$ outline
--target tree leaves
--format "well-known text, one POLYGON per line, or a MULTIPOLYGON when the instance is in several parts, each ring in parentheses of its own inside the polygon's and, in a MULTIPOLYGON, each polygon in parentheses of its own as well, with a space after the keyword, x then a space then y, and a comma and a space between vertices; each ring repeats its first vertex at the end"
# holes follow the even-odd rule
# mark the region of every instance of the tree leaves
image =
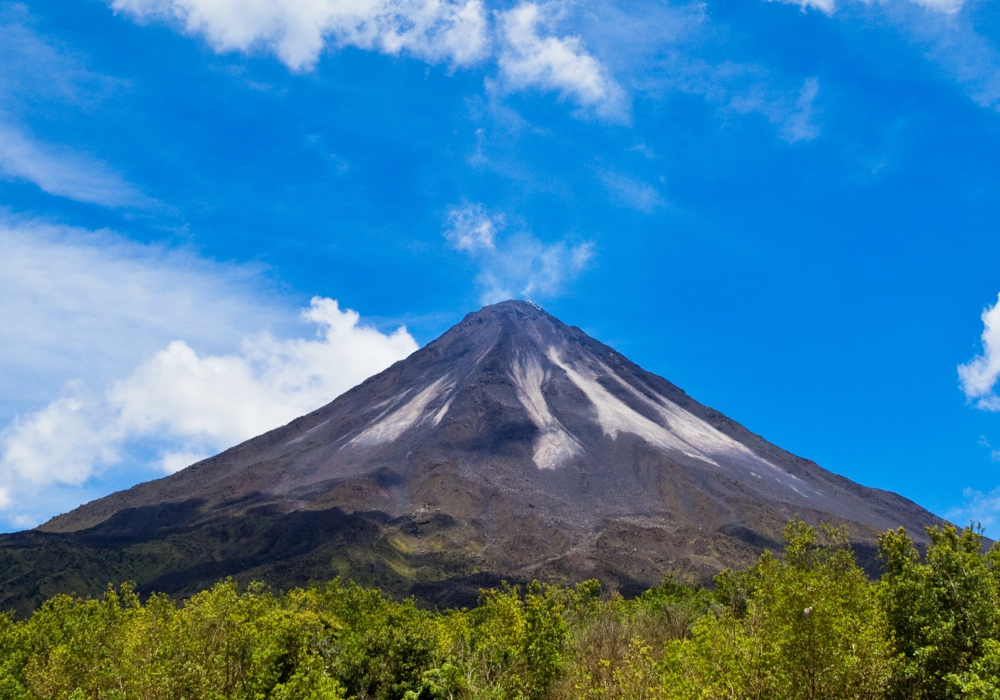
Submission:
POLYGON ((943 699, 1000 700, 1000 549, 983 552, 980 532, 950 527, 929 530, 931 543, 923 557, 903 530, 885 533, 880 542, 885 575, 871 582, 856 565, 844 530, 825 525, 819 531, 797 518, 788 523, 783 555, 765 552, 750 570, 719 574, 713 591, 668 580, 631 601, 603 593, 595 580, 572 587, 537 583, 483 591, 476 609, 438 612, 420 609, 413 600, 393 601, 376 591, 338 580, 277 595, 259 583, 242 590, 227 580, 179 604, 160 594, 141 602, 131 587, 109 588, 100 600, 56 595, 23 622, 0 614, 0 700, 335 700, 346 697, 367 700, 692 700, 943 699))

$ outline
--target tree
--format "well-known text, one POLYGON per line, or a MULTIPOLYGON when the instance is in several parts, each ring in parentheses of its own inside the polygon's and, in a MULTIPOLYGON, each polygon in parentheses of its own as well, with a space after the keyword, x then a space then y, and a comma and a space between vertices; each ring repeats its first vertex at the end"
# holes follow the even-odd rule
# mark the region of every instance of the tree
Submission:
POLYGON ((751 570, 742 574, 723 573, 718 579, 719 609, 696 622, 691 640, 672 642, 664 665, 671 696, 681 698, 772 698, 776 700, 860 699, 881 697, 891 677, 892 665, 886 620, 878 607, 873 587, 854 561, 844 530, 824 525, 822 535, 796 517, 785 528, 786 549, 783 561, 766 551, 751 570))
POLYGON ((1000 554, 996 546, 987 554, 983 553, 982 533, 971 527, 961 529, 948 525, 927 530, 931 541, 923 564, 912 541, 902 529, 887 533, 880 538, 880 551, 887 570, 879 585, 880 598, 893 634, 895 651, 900 655, 901 663, 889 697, 936 700, 965 697, 958 681, 987 650, 987 640, 996 638, 1000 621, 997 570, 1000 554))

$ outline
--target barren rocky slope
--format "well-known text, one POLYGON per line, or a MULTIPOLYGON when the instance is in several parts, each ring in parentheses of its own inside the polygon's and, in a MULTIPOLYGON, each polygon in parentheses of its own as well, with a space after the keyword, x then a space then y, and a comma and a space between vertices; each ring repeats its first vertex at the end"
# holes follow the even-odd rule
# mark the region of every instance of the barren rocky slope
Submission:
POLYGON ((23 606, 59 590, 93 592, 109 580, 133 579, 144 589, 188 594, 223 576, 264 579, 282 588, 340 574, 433 604, 470 604, 478 587, 499 581, 538 578, 571 581, 595 577, 628 593, 658 582, 665 573, 707 582, 720 568, 750 564, 764 547, 778 547, 781 528, 790 516, 847 524, 859 552, 866 557, 880 531, 903 525, 919 540, 937 517, 898 495, 858 485, 775 446, 583 333, 526 302, 504 302, 471 314, 436 341, 316 411, 171 476, 91 502, 32 531, 0 537, 0 604, 23 606))

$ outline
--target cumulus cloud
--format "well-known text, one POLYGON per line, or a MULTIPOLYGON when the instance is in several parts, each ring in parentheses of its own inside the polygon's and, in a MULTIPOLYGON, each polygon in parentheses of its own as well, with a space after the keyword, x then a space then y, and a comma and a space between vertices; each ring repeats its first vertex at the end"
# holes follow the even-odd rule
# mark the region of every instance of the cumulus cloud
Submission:
POLYGON ((580 36, 555 36, 554 29, 562 14, 562 2, 524 2, 513 9, 495 12, 496 27, 481 0, 242 0, 110 0, 111 7, 140 21, 161 20, 178 23, 187 34, 202 36, 217 52, 265 50, 274 54, 293 71, 311 70, 327 45, 338 48, 350 46, 394 55, 403 52, 431 63, 446 62, 458 66, 472 65, 492 55, 497 57, 502 85, 508 90, 536 89, 553 92, 604 118, 622 119, 627 109, 625 94, 604 65, 584 48, 580 36), (493 54, 492 43, 494 32, 500 45, 499 55, 493 54))
POLYGON ((980 409, 990 411, 1000 411, 1000 399, 994 390, 1000 374, 1000 299, 995 305, 986 308, 981 315, 984 327, 981 337, 983 352, 968 362, 958 367, 960 386, 967 399, 980 409))
POLYGON ((417 344, 403 326, 389 335, 359 324, 359 313, 340 309, 336 300, 315 297, 302 317, 318 326, 317 339, 278 340, 267 333, 244 342, 239 354, 200 356, 181 340, 174 341, 109 391, 108 400, 120 410, 120 422, 130 434, 162 434, 208 441, 210 447, 221 448, 259 434, 325 404, 343 392, 416 350, 417 344))
POLYGON ((173 472, 194 461, 279 426, 322 405, 417 349, 417 344, 402 326, 390 335, 360 324, 357 312, 340 309, 335 300, 316 297, 302 317, 318 326, 317 338, 278 340, 267 333, 245 340, 237 354, 199 356, 184 340, 175 340, 140 365, 130 375, 98 394, 74 384, 66 394, 43 408, 13 421, 0 436, 0 489, 11 507, 12 494, 30 494, 52 484, 80 485, 103 470, 122 462, 130 447, 141 441, 155 446, 156 462, 165 472, 173 472))
POLYGON ((92 424, 92 417, 87 410, 92 401, 85 391, 78 391, 76 395, 59 398, 44 408, 28 416, 15 419, 0 435, 0 491, 5 497, 0 498, 0 507, 9 507, 11 494, 32 495, 40 488, 52 483, 80 485, 93 473, 92 465, 96 463, 109 463, 117 459, 116 447, 109 438, 110 428, 92 424))
POLYGON ((415 349, 416 344, 404 329, 385 334, 362 323, 356 312, 341 310, 334 300, 316 298, 304 313, 274 291, 259 269, 219 264, 179 250, 133 243, 108 232, 99 233, 11 219, 0 222, 0 354, 0 466, 0 521, 26 527, 91 498, 157 473, 173 471, 330 401, 339 393, 415 349), (303 336, 303 323, 319 330, 315 338, 303 336))
POLYGON ((314 0, 308 3, 297 0, 112 0, 111 6, 140 20, 167 19, 180 23, 188 34, 202 36, 217 51, 248 51, 259 48, 272 52, 292 70, 307 70, 316 63, 327 42, 337 47, 349 46, 391 54, 404 52, 431 62, 447 61, 457 65, 465 65, 479 61, 488 50, 488 22, 481 0, 314 0))
POLYGON ((506 88, 518 90, 529 88, 557 92, 562 99, 568 99, 602 117, 620 121, 626 117, 628 107, 625 92, 613 78, 604 64, 587 52, 578 36, 556 36, 552 33, 561 15, 562 3, 552 2, 540 5, 532 2, 524 2, 510 10, 498 14, 498 33, 501 38, 502 46, 498 62, 503 83, 506 88))
POLYGON ((462 245, 467 238, 455 235, 454 224, 445 230, 445 236, 454 248, 468 253, 479 267, 477 282, 481 291, 480 301, 485 305, 513 298, 538 299, 555 296, 565 291, 566 286, 587 269, 595 255, 593 241, 586 241, 573 244, 566 240, 546 244, 529 232, 517 232, 498 241, 494 240, 492 232, 504 227, 503 215, 496 214, 491 217, 479 204, 453 208, 448 215, 449 221, 464 221, 491 230, 490 245, 462 245))

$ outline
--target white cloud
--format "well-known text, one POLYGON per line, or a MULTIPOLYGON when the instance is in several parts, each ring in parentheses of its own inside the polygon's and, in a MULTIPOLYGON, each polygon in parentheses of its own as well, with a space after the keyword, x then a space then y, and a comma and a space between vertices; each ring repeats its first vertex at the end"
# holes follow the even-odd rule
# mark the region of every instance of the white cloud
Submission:
POLYGON ((815 139, 819 134, 819 129, 813 121, 815 112, 814 103, 819 91, 819 81, 815 78, 807 78, 804 83, 796 103, 795 108, 784 120, 782 127, 783 137, 790 142, 815 139))
MULTIPOLYGON (((932 62, 940 66, 949 77, 963 87, 968 95, 981 106, 1000 111, 1000 54, 994 41, 978 29, 976 18, 972 12, 963 12, 965 0, 884 0, 874 3, 867 0, 843 5, 844 14, 850 16, 849 9, 868 16, 878 13, 880 23, 887 23, 903 35, 932 62)), ((820 9, 830 16, 836 8, 834 0, 786 0, 793 4, 820 9)))
MULTIPOLYGON (((957 13, 963 6, 965 0, 907 0, 916 5, 932 11, 948 15, 957 13)), ((811 8, 818 10, 828 15, 832 15, 837 9, 836 0, 765 0, 769 2, 776 1, 800 6, 803 11, 811 8)), ((867 5, 870 0, 861 0, 867 5)))
POLYGON ((963 505, 949 510, 944 517, 951 522, 963 527, 973 523, 981 524, 989 536, 995 538, 997 534, 988 532, 1000 523, 1000 487, 986 493, 969 488, 964 489, 963 494, 965 501, 963 505))
POLYGON ((736 92, 729 101, 729 108, 738 113, 745 114, 756 112, 765 115, 771 123, 778 127, 781 138, 791 143, 816 139, 820 133, 819 127, 814 123, 815 111, 814 102, 819 93, 819 81, 815 78, 807 78, 793 100, 788 93, 778 93, 768 88, 762 83, 758 83, 743 91, 736 92))
POLYGON ((788 4, 798 5, 805 11, 810 8, 818 10, 825 14, 830 15, 834 13, 836 9, 836 0, 765 0, 769 2, 776 1, 788 4))
POLYGON ((239 353, 201 356, 182 340, 176 340, 99 395, 76 386, 42 409, 13 421, 0 437, 0 488, 6 494, 32 494, 52 484, 77 486, 122 461, 131 446, 142 441, 157 448, 157 464, 168 474, 194 461, 286 423, 329 402, 343 392, 417 349, 417 344, 403 327, 388 335, 360 324, 357 312, 340 310, 336 301, 316 297, 302 316, 319 327, 317 339, 278 340, 267 333, 245 340, 239 353))
POLYGON ((915 4, 930 10, 949 15, 954 14, 960 11, 964 4, 964 0, 909 0, 915 4))
POLYGON ((164 453, 160 460, 159 465, 163 472, 168 475, 175 473, 210 456, 210 454, 203 451, 199 451, 182 450, 180 451, 169 451, 164 453))
POLYGON ((1000 299, 996 304, 985 309, 981 316, 984 326, 981 338, 984 353, 976 356, 967 363, 958 367, 960 386, 968 401, 974 401, 977 408, 989 411, 1000 411, 1000 399, 995 392, 995 387, 1000 375, 1000 299))
POLYGON ((602 169, 597 171, 598 178, 616 201, 623 206, 643 212, 650 213, 664 206, 666 202, 654 186, 623 173, 607 169, 602 169))
MULTIPOLYGON (((590 241, 572 244, 565 240, 547 244, 528 232, 516 233, 498 241, 489 246, 459 246, 451 229, 446 229, 445 236, 454 248, 469 253, 479 267, 477 282, 481 290, 480 301, 486 305, 513 298, 538 299, 555 296, 565 291, 566 286, 587 269, 594 257, 594 244, 590 241)), ((481 205, 467 205, 463 208, 453 209, 448 218, 480 222, 489 221, 491 232, 497 229, 504 223, 501 215, 489 217, 481 205)))
POLYGON ((123 179, 119 174, 100 161, 70 149, 43 144, 25 135, 22 131, 0 121, 0 176, 10 179, 25 180, 34 184, 47 193, 82 202, 112 207, 149 205, 151 201, 123 179))
POLYGON ((1000 55, 994 41, 979 33, 970 14, 959 12, 960 3, 955 4, 954 13, 928 12, 907 3, 896 2, 885 6, 884 10, 891 21, 910 37, 912 42, 922 50, 927 58, 938 65, 959 84, 974 101, 981 106, 1000 111, 1000 55))
POLYGON ((0 520, 19 526, 30 525, 116 487, 127 486, 158 471, 170 471, 294 418, 333 399, 337 394, 412 351, 417 345, 404 329, 388 335, 362 325, 356 312, 342 310, 331 300, 316 299, 303 315, 273 291, 257 269, 215 263, 181 251, 132 243, 108 232, 99 234, 31 222, 0 221, 0 368, 0 475, 0 503, 8 501, 0 520), (302 338, 302 322, 320 328, 317 339, 302 338))
POLYGON ((57 483, 77 486, 85 482, 93 473, 93 465, 113 463, 118 457, 114 426, 105 426, 94 422, 93 407, 98 403, 82 389, 76 386, 74 394, 57 399, 44 408, 29 415, 15 419, 0 435, 0 486, 6 494, 33 495, 39 489, 52 483, 57 483))
POLYGON ((11 423, 0 440, 0 485, 8 494, 55 484, 80 485, 106 468, 119 463, 130 444, 142 440, 164 445, 157 463, 166 471, 172 472, 204 455, 214 453, 284 424, 319 407, 417 349, 417 344, 403 327, 388 335, 359 324, 359 315, 353 311, 341 311, 335 300, 315 298, 303 317, 319 326, 318 340, 277 340, 267 333, 245 341, 239 354, 199 356, 184 340, 176 340, 98 396, 71 388, 70 395, 57 399, 44 408, 11 423))
POLYGON ((82 57, 74 55, 60 42, 55 42, 37 33, 32 26, 34 21, 26 5, 18 3, 0 3, 0 65, 5 69, 0 72, 0 95, 4 97, 3 111, 16 111, 25 103, 32 104, 53 101, 80 106, 91 106, 120 85, 120 81, 88 70, 82 57))
POLYGON ((69 106, 77 108, 90 106, 119 83, 113 79, 87 70, 82 61, 33 31, 29 13, 23 5, 0 5, 0 63, 4 68, 0 73, 0 178, 30 182, 49 194, 108 207, 147 206, 154 203, 112 168, 97 158, 71 147, 45 143, 35 139, 23 125, 26 116, 41 106, 43 111, 51 110, 54 102, 61 113, 69 106))
POLYGON ((184 341, 175 341, 137 369, 128 379, 115 385, 108 394, 109 401, 120 410, 120 422, 128 434, 165 434, 182 438, 207 441, 211 447, 222 448, 277 427, 328 402, 340 394, 418 349, 415 341, 402 327, 387 336, 376 329, 359 325, 359 315, 352 310, 341 311, 336 301, 315 297, 302 317, 318 325, 318 340, 277 340, 268 334, 244 341, 240 354, 200 357, 184 341))
MULTIPOLYGON (((629 43, 629 47, 620 49, 626 60, 634 63, 629 77, 636 90, 660 101, 676 93, 698 95, 717 108, 724 119, 731 120, 734 115, 763 115, 776 129, 781 139, 790 142, 809 141, 819 136, 817 100, 821 91, 820 79, 810 76, 796 83, 758 63, 727 60, 716 61, 701 57, 707 41, 717 50, 711 53, 725 54, 725 45, 715 43, 720 37, 709 25, 709 18, 702 12, 689 11, 673 19, 675 37, 670 34, 654 47, 646 45, 648 40, 641 35, 642 27, 636 27, 637 37, 631 43, 626 36, 619 39, 620 44, 629 43)), ((616 64, 616 73, 625 75, 627 71, 616 64)))
POLYGON ((405 52, 431 62, 447 61, 457 65, 466 65, 480 60, 488 50, 488 23, 481 0, 112 0, 111 6, 140 20, 170 19, 181 23, 188 34, 203 36, 216 51, 251 51, 259 47, 272 52, 292 70, 307 70, 314 65, 328 41, 336 47, 349 46, 391 54, 405 52))
POLYGON ((995 449, 987 439, 985 436, 981 436, 979 441, 979 445, 986 448, 990 451, 990 455, 991 461, 997 462, 1000 461, 1000 449, 995 449))
POLYGON ((489 12, 483 0, 106 0, 115 11, 125 13, 140 22, 155 20, 176 24, 185 34, 203 37, 216 52, 271 52, 293 71, 310 71, 327 48, 353 47, 395 55, 404 53, 431 63, 447 62, 453 66, 469 66, 490 59, 496 59, 500 81, 487 80, 488 85, 499 85, 504 91, 535 90, 554 93, 578 106, 578 116, 595 115, 608 121, 628 121, 628 96, 603 63, 584 47, 581 36, 559 36, 554 33, 567 5, 561 0, 542 3, 524 2, 511 9, 489 12))
POLYGON ((491 218, 480 203, 472 206, 456 207, 449 209, 447 216, 449 224, 445 231, 445 236, 455 249, 467 251, 473 253, 485 250, 495 250, 495 232, 504 226, 504 220, 502 215, 491 218))
POLYGON ((78 378, 94 386, 115 380, 176 338, 183 338, 196 347, 212 352, 229 351, 242 339, 269 327, 288 332, 295 321, 287 302, 269 291, 268 282, 253 268, 218 264, 182 251, 137 244, 109 232, 93 233, 79 229, 0 217, 0 318, 0 421, 10 420, 13 411, 21 413, 59 393, 66 382, 78 378))
POLYGON ((187 34, 202 36, 216 52, 265 50, 274 54, 293 71, 311 70, 328 44, 337 48, 350 46, 394 55, 403 52, 431 63, 446 62, 462 67, 482 61, 492 54, 491 40, 494 30, 500 44, 498 63, 503 87, 509 90, 537 89, 557 92, 561 98, 573 101, 583 110, 611 120, 624 120, 628 108, 625 93, 602 63, 584 48, 580 36, 556 36, 552 33, 562 14, 562 2, 524 2, 510 10, 496 12, 496 27, 491 27, 490 16, 481 0, 247 0, 110 0, 111 7, 140 21, 163 20, 179 23, 187 34))
POLYGON ((551 34, 560 16, 561 3, 551 2, 541 5, 531 2, 525 2, 510 10, 498 13, 498 32, 501 38, 502 46, 498 62, 504 87, 519 90, 530 88, 557 92, 562 99, 568 99, 604 118, 623 121, 627 116, 628 106, 624 90, 611 76, 606 66, 585 50, 579 36, 558 37, 551 34))

